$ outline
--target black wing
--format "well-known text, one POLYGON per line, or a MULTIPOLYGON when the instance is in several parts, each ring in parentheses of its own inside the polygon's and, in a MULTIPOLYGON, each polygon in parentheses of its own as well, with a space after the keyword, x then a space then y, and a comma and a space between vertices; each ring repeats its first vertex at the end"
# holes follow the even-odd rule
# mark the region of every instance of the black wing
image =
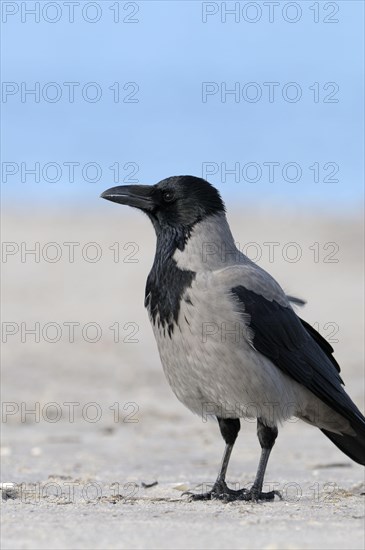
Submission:
MULTIPOLYGON (((341 370, 339 365, 335 359, 333 355, 334 350, 327 340, 320 335, 310 324, 303 320, 304 319, 299 318, 302 324, 306 330, 310 335, 317 343, 326 354, 338 372, 342 371, 341 370)), ((343 380, 341 378, 341 383, 344 384, 343 380)))
POLYGON ((349 420, 355 431, 360 429, 365 439, 365 419, 342 387, 342 380, 339 374, 339 367, 332 355, 333 349, 309 324, 299 318, 290 306, 285 307, 274 301, 267 300, 264 296, 255 293, 240 285, 231 289, 232 294, 238 299, 243 312, 250 317, 249 327, 253 330, 253 345, 255 349, 267 357, 280 369, 286 374, 308 389, 331 408, 349 420))

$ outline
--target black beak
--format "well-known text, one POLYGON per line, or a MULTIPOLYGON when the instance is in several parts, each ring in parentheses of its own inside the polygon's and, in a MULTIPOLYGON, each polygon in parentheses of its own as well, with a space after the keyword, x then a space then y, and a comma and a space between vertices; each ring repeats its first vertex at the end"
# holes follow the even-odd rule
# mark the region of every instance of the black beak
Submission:
POLYGON ((118 203, 123 204, 143 210, 147 211, 151 211, 154 209, 155 205, 153 198, 153 186, 145 185, 129 185, 127 186, 119 186, 111 188, 103 192, 99 197, 118 203))

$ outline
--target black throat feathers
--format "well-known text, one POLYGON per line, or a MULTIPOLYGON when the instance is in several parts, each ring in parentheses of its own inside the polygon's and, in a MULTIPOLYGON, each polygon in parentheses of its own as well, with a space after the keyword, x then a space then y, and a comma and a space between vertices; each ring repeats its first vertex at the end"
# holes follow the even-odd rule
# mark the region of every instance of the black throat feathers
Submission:
POLYGON ((156 251, 153 265, 147 280, 145 295, 145 306, 149 311, 153 323, 164 329, 171 338, 175 326, 178 322, 181 300, 186 289, 190 287, 196 275, 193 271, 180 269, 173 258, 174 253, 177 249, 184 250, 190 231, 185 228, 178 228, 166 227, 157 233, 157 238, 156 251))

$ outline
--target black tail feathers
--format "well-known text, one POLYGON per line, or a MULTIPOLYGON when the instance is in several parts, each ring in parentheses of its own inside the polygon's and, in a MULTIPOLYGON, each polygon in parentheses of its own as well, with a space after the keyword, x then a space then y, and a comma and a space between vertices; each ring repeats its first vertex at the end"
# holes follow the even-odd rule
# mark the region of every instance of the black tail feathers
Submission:
POLYGON ((361 424, 357 430, 355 426, 352 427, 355 429, 356 435, 349 435, 345 434, 343 435, 331 432, 327 430, 322 429, 321 431, 343 452, 350 458, 356 462, 360 464, 365 466, 365 422, 362 426, 361 424))

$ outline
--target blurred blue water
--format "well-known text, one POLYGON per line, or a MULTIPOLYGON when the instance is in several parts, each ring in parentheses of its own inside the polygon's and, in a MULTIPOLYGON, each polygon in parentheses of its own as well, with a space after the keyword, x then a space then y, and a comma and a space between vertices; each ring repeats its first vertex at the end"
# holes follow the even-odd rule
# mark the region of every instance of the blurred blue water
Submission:
POLYGON ((37 201, 64 202, 95 201, 102 190, 117 183, 134 181, 153 183, 169 175, 188 173, 206 177, 232 199, 322 206, 328 208, 351 208, 361 200, 363 191, 363 7, 363 1, 317 2, 287 2, 111 1, 79 2, 2 2, 2 194, 6 204, 37 201))

